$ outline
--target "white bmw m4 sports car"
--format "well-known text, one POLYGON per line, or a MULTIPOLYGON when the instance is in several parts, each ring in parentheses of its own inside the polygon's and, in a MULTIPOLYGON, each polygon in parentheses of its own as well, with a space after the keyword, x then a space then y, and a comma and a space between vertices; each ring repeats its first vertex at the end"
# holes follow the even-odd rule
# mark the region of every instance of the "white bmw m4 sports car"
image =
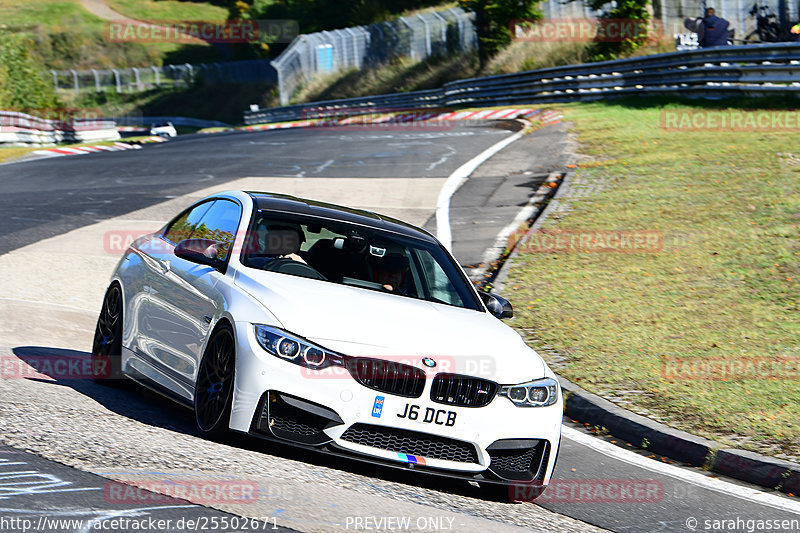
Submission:
POLYGON ((502 319, 512 315, 511 305, 500 297, 477 291, 451 254, 427 231, 377 214, 278 194, 234 191, 210 196, 180 213, 160 231, 137 239, 119 261, 104 299, 91 352, 97 380, 107 383, 129 378, 192 408, 201 433, 213 437, 229 430, 384 465, 412 468, 493 487, 520 484, 542 488, 549 483, 559 451, 563 398, 553 372, 502 319))

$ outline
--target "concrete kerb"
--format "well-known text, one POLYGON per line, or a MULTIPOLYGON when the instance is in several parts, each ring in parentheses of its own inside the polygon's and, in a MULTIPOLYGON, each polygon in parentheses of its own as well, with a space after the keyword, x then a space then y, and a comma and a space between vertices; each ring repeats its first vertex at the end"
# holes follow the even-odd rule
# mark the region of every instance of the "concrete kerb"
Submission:
MULTIPOLYGON (((478 283, 482 288, 487 275, 502 258, 508 247, 510 238, 524 223, 534 221, 538 218, 542 209, 546 207, 547 200, 553 193, 552 183, 557 183, 564 173, 553 171, 530 198, 511 223, 506 226, 498 235, 493 245, 485 251, 479 266, 467 269, 470 279, 478 283)), ((495 279, 492 283, 497 283, 495 279)), ((510 260, 509 256, 506 261, 510 260)))
MULTIPOLYGON (((565 172, 561 181, 557 188, 555 193, 542 211, 537 214, 534 210, 532 214, 535 218, 531 225, 523 237, 516 242, 514 248, 509 255, 499 270, 493 282, 491 292, 502 292, 506 280, 511 266, 514 260, 519 254, 519 250, 523 244, 527 241, 532 233, 540 228, 554 210, 560 205, 562 197, 566 194, 570 187, 575 172, 565 172)), ((531 200, 543 193, 552 191, 543 184, 531 200), (542 187, 548 188, 548 191, 541 191, 542 187)), ((552 174, 545 183, 550 182, 553 176, 552 174)))
POLYGON ((800 464, 775 458, 767 457, 753 452, 736 449, 721 449, 716 451, 711 468, 714 472, 745 481, 751 482, 762 486, 779 490, 788 494, 800 495, 800 464))
MULTIPOLYGON (((789 494, 800 494, 800 464, 737 449, 726 449, 719 443, 678 430, 622 408, 603 398, 587 391, 563 377, 557 376, 565 393, 565 416, 582 423, 606 428, 612 435, 653 453, 695 466, 703 466, 716 473, 789 494)), ((518 255, 520 247, 548 218, 561 205, 561 197, 566 196, 575 172, 567 172, 553 197, 509 255, 499 270, 490 292, 502 292, 511 266, 518 255)))

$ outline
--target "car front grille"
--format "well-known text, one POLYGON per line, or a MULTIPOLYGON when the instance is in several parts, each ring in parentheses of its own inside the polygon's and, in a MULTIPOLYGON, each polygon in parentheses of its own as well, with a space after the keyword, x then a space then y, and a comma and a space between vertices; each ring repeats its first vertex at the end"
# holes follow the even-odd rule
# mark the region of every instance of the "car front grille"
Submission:
POLYGON ((262 414, 262 418, 261 423, 262 427, 271 426, 274 433, 280 431, 300 436, 309 436, 319 434, 323 429, 328 421, 298 410, 293 410, 295 413, 279 412, 275 412, 271 418, 264 416, 266 412, 262 414), (293 414, 296 418, 292 418, 293 414))
POLYGON ((543 480, 549 458, 549 442, 545 440, 540 440, 532 447, 512 449, 493 449, 492 445, 487 450, 491 459, 489 469, 503 479, 525 481, 543 480))
POLYGON ((477 451, 474 446, 466 442, 439 436, 414 431, 357 423, 352 426, 341 436, 342 440, 362 445, 398 453, 407 454, 424 457, 466 463, 478 463, 477 451))
POLYGON ((305 444, 317 445, 325 443, 331 440, 323 431, 329 427, 343 423, 335 412, 323 406, 311 403, 305 400, 273 391, 267 391, 260 400, 252 427, 255 432, 305 444))
POLYGON ((464 407, 482 407, 489 404, 494 398, 498 388, 497 384, 491 381, 479 378, 452 374, 437 374, 433 381, 431 389, 431 400, 438 403, 464 407))
POLYGON ((529 469, 536 452, 536 447, 523 450, 516 450, 511 453, 497 453, 491 454, 492 460, 491 462, 492 466, 500 470, 523 473, 529 469))
POLYGON ((418 368, 404 364, 386 360, 367 358, 350 358, 346 365, 352 377, 357 381, 368 388, 399 396, 416 398, 420 397, 425 386, 425 372, 418 368))

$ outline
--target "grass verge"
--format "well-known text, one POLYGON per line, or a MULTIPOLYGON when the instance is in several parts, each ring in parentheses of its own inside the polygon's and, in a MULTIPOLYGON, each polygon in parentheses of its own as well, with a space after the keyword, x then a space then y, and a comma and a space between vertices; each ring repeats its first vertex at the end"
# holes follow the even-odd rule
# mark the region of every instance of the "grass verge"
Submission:
MULTIPOLYGON (((532 330, 539 341, 553 346, 567 357, 561 373, 583 387, 668 424, 731 445, 796 460, 800 457, 800 390, 798 386, 800 282, 800 139, 791 131, 666 131, 660 127, 661 113, 679 109, 640 101, 636 104, 576 104, 559 107, 573 124, 586 159, 576 170, 576 179, 595 189, 594 194, 573 200, 569 214, 548 221, 548 227, 586 235, 621 230, 658 232, 663 238, 663 249, 649 253, 598 253, 569 245, 558 252, 521 254, 511 269, 507 290, 515 295, 518 312, 515 326, 532 330), (767 366, 736 366, 766 360, 767 366)), ((699 112, 714 111, 707 103, 699 112)))
MULTIPOLYGON (((23 34, 34 40, 34 46, 30 49, 41 61, 45 70, 108 68, 144 67, 153 65, 191 63, 220 60, 223 55, 218 49, 206 43, 156 42, 112 42, 107 39, 107 22, 91 13, 83 7, 80 0, 29 0, 25 2, 14 0, 0 0, 0 27, 23 34)), ((206 3, 137 1, 133 2, 119 1, 134 10, 133 14, 149 15, 151 20, 208 20, 212 22, 224 20, 227 14, 227 9, 206 3)))
POLYGON ((98 17, 90 13, 82 7, 80 0, 27 0, 23 2, 18 0, 0 0, 0 20, 5 26, 13 28, 41 26, 54 26, 64 24, 75 24, 96 29, 102 29, 104 21, 98 17))
POLYGON ((41 149, 40 147, 27 147, 5 146, 0 146, 0 163, 12 162, 13 161, 36 150, 41 149))
POLYGON ((189 2, 142 0, 107 0, 107 4, 117 12, 136 20, 177 22, 182 21, 204 21, 209 22, 224 21, 228 15, 228 10, 223 7, 206 2, 189 2))

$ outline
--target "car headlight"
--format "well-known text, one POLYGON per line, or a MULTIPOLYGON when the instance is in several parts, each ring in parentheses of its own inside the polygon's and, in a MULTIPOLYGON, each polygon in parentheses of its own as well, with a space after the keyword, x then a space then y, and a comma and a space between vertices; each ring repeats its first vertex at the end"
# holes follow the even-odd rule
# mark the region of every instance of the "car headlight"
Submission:
POLYGON ((280 358, 311 369, 322 369, 332 366, 344 366, 344 360, 342 356, 319 347, 279 329, 263 325, 255 325, 255 334, 260 345, 269 353, 280 358))
POLYGON ((500 387, 499 394, 508 398, 518 407, 542 407, 552 405, 557 402, 559 386, 557 381, 551 378, 545 378, 522 384, 514 385, 505 385, 500 387))

